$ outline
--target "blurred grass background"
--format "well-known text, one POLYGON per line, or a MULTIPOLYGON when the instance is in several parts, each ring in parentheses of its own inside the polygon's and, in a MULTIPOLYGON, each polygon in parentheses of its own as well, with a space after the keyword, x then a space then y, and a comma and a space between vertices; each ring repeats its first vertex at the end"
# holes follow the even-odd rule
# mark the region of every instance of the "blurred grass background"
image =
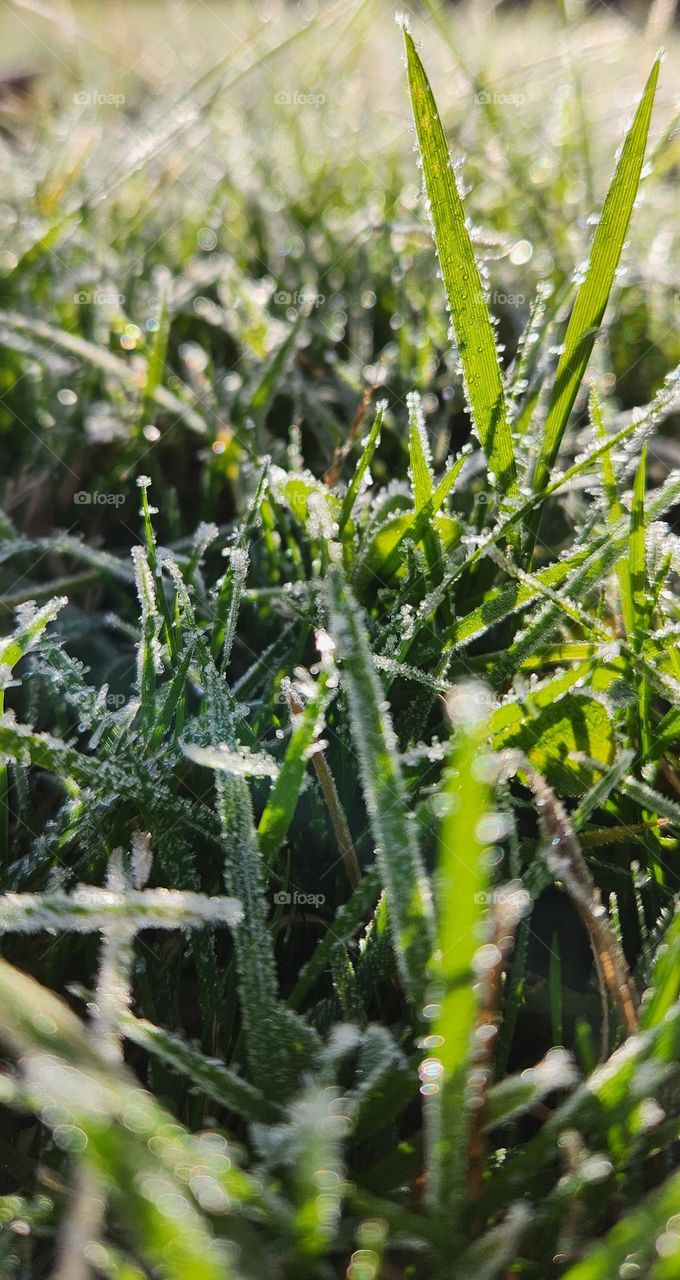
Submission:
MULTIPOLYGON (((301 5, 186 2, 79 4, 11 0, 0 9, 0 170, 2 174, 0 288, 2 307, 23 317, 18 326, 1 328, 6 353, 0 377, 0 436, 15 475, 4 502, 12 517, 31 532, 86 519, 73 505, 73 492, 100 479, 121 490, 152 449, 158 470, 177 490, 180 511, 199 483, 206 515, 230 516, 227 479, 234 471, 233 431, 240 427, 239 393, 290 340, 296 352, 293 371, 285 354, 268 387, 258 425, 261 446, 284 458, 290 421, 300 423, 305 460, 322 472, 346 432, 365 382, 384 387, 396 407, 414 384, 427 394, 425 407, 440 454, 467 437, 468 426, 450 354, 442 289, 436 284, 429 229, 421 203, 400 46, 392 5, 381 0, 301 5), (204 419, 213 450, 174 422, 165 447, 167 423, 130 422, 130 404, 113 390, 104 372, 69 348, 62 335, 77 335, 126 360, 131 378, 155 324, 164 272, 170 272, 174 321, 167 359, 179 396, 191 399, 204 419), (59 332, 39 335, 36 322, 59 332)), ((604 386, 624 409, 649 400, 680 356, 676 178, 680 152, 675 91, 680 52, 671 4, 587 9, 580 5, 437 4, 432 0, 417 13, 455 157, 462 156, 478 252, 490 271, 491 301, 510 360, 540 279, 559 292, 582 261, 625 123, 661 39, 668 49, 654 125, 655 179, 639 198, 605 354, 604 386)))

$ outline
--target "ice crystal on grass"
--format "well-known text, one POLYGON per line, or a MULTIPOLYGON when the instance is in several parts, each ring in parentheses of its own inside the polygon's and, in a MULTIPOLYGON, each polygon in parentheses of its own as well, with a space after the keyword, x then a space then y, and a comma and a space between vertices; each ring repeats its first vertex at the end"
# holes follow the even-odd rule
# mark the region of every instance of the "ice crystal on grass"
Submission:
POLYGON ((671 433, 679 400, 673 267, 679 242, 671 216, 675 129, 662 97, 646 168, 643 157, 654 89, 655 67, 610 183, 600 161, 613 154, 622 121, 590 96, 598 76, 609 105, 619 64, 628 106, 637 72, 614 18, 602 28, 613 58, 596 76, 580 56, 590 18, 543 15, 563 54, 559 148, 544 146, 554 106, 524 59, 521 86, 499 71, 509 5, 465 32, 429 6, 456 74, 443 87, 441 116, 410 32, 404 34, 417 157, 383 101, 371 115, 400 37, 391 46, 366 6, 328 6, 244 27, 245 42, 203 72, 200 13, 192 27, 191 55, 173 41, 151 67, 154 94, 38 114, 3 102, 4 365, 0 421, 16 470, 0 514, 0 1076, 6 1146, 15 1152, 17 1196, 0 1198, 1 1241, 12 1273, 164 1279, 333 1275, 372 1279, 416 1271, 436 1280, 496 1280, 558 1269, 577 1280, 629 1272, 671 1277, 676 1252, 678 1061, 680 1054, 676 841, 680 673, 675 572, 680 481, 671 433), (359 101, 366 118, 380 121, 369 166, 356 164, 356 121, 344 127, 359 101), (327 73, 311 86, 309 68, 332 67, 348 92, 331 92, 327 73), (45 1197, 32 1192, 32 1166, 40 1170, 45 1197), (521 88, 522 111, 501 90, 521 88))

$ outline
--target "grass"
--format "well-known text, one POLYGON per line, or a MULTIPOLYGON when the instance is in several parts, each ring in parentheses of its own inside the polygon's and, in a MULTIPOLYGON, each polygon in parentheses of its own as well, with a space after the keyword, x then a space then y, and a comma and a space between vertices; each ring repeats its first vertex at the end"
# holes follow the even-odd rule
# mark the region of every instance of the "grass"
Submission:
POLYGON ((41 62, 33 96, 0 98, 3 205, 0 418, 5 465, 0 535, 1 707, 0 1276, 9 1278, 450 1280, 673 1278, 680 1262, 678 1142, 680 1048, 678 514, 677 222, 673 215, 679 138, 670 87, 680 48, 670 25, 666 61, 655 57, 664 14, 656 4, 633 44, 628 20, 570 5, 517 12, 426 4, 401 34, 381 4, 364 2, 254 16, 245 8, 119 6, 104 33, 85 5, 44 14, 22 3, 2 11, 4 47, 41 62))

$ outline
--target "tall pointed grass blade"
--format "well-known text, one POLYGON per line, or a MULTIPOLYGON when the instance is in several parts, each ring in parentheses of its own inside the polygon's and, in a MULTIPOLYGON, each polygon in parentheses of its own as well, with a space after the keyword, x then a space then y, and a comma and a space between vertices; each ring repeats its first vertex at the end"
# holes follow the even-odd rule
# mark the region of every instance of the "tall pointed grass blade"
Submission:
POLYGON ((660 64, 657 59, 652 69, 634 119, 625 141, 617 167, 608 192, 592 245, 586 275, 579 289, 567 328, 563 351, 559 360, 543 433, 543 439, 532 482, 535 491, 540 492, 547 484, 601 324, 622 250, 640 180, 660 64))
POLYGON ((268 905, 265 897, 262 860, 253 821, 252 806, 247 784, 243 778, 217 772, 216 777, 218 804, 222 823, 225 851, 225 882, 234 890, 238 886, 238 898, 243 904, 243 920, 234 933, 234 938, 239 994, 248 1062, 254 1084, 270 1095, 283 1098, 290 1093, 303 1069, 309 1069, 313 1064, 318 1045, 315 1032, 280 1002, 272 936, 267 923, 268 905), (276 1040, 277 1050, 275 1060, 271 1053, 272 1038, 276 1040))
POLYGON ((343 501, 338 521, 338 536, 341 536, 351 515, 358 496, 359 496, 364 478, 370 466, 375 451, 379 444, 383 417, 387 405, 387 401, 380 401, 376 407, 376 415, 367 440, 343 501))
POLYGON ((270 867, 286 835, 296 807, 309 755, 318 733, 328 695, 328 673, 322 672, 316 690, 299 714, 294 716, 292 734, 276 781, 261 816, 258 826, 258 837, 265 867, 270 867))
POLYGON ((650 1028, 661 1025, 665 1016, 680 996, 680 911, 676 902, 675 913, 664 934, 656 954, 649 992, 643 997, 640 1020, 642 1028, 650 1028))
POLYGON ((470 411, 490 468, 502 492, 509 493, 516 489, 516 473, 511 430, 509 425, 498 354, 481 274, 476 261, 465 212, 434 97, 411 35, 404 30, 410 93, 435 241, 455 335, 461 358, 470 411))
MULTIPOLYGON (((431 467, 431 458, 420 397, 414 392, 408 396, 410 426, 409 443, 410 468, 416 513, 420 513, 431 500, 434 492, 434 482, 431 467)), ((436 570, 440 555, 439 541, 433 521, 426 526, 422 539, 428 566, 430 573, 436 570)))
POLYGON ((484 920, 489 874, 482 823, 490 803, 490 786, 479 766, 487 731, 484 709, 487 695, 483 687, 472 683, 460 686, 451 696, 450 708, 454 722, 455 745, 445 791, 446 806, 440 832, 439 861, 435 882, 437 925, 436 946, 432 962, 429 1001, 437 1015, 430 1026, 438 1047, 421 1063, 420 1072, 426 1099, 428 1198, 434 1211, 446 1216, 454 1239, 465 1195, 470 1114, 468 1106, 468 1091, 477 1008, 475 989, 475 959, 480 948, 480 928, 484 920))
POLYGON ((381 875, 386 891, 394 946, 403 983, 410 998, 416 1003, 424 993, 425 973, 432 942, 432 923, 430 893, 408 808, 408 798, 398 758, 396 737, 387 711, 359 607, 336 570, 328 579, 329 628, 342 664, 342 680, 348 700, 352 733, 358 755, 362 782, 381 875))

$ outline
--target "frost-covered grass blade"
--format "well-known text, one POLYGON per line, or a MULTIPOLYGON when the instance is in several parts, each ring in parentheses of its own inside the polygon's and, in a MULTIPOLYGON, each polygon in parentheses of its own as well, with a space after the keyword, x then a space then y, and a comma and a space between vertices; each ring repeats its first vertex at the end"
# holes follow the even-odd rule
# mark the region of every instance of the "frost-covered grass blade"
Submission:
POLYGON ((653 67, 625 142, 595 232, 585 277, 579 287, 566 331, 563 349, 557 367, 542 436, 541 450, 535 467, 532 483, 535 491, 540 492, 548 481, 603 318, 622 251, 640 180, 660 66, 658 59, 653 67))
POLYGON ((486 455, 488 464, 502 492, 511 493, 517 487, 513 445, 493 328, 486 299, 485 287, 476 260, 465 213, 443 128, 428 80, 410 33, 404 30, 411 100, 434 236, 457 345, 461 360, 472 419, 486 455))

